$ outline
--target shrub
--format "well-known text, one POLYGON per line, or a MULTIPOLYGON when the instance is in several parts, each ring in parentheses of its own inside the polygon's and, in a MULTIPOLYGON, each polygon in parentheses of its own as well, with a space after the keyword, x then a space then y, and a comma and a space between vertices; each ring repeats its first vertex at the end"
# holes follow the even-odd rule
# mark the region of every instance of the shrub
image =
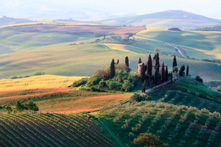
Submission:
POLYGON ((141 144, 148 147, 166 147, 166 145, 161 142, 159 138, 155 135, 150 133, 146 134, 148 133, 142 133, 138 136, 140 137, 135 138, 133 141, 134 144, 141 144))
POLYGON ((23 104, 19 101, 17 101, 15 107, 16 105, 16 109, 19 111, 23 111, 25 108, 24 104, 23 104))
POLYGON ((129 74, 128 79, 134 86, 135 88, 137 86, 140 80, 139 76, 136 74, 129 74))
POLYGON ((99 83, 99 88, 106 87, 107 86, 105 81, 104 80, 103 78, 99 83))
MULTIPOLYGON (((150 96, 145 95, 147 94, 141 94, 133 93, 135 94, 130 97, 132 101, 137 101, 138 102, 146 100, 150 100, 151 99, 150 96)), ((155 106, 155 105, 154 104, 154 106, 155 106)))
POLYGON ((126 70, 127 68, 126 64, 124 63, 120 63, 116 65, 116 71, 119 72, 121 70, 126 70))
POLYGON ((38 111, 39 109, 37 105, 35 105, 37 104, 32 101, 28 101, 28 102, 24 104, 25 109, 29 110, 38 111))
POLYGON ((126 71, 121 70, 117 72, 114 78, 114 80, 118 82, 123 83, 123 81, 128 79, 129 73, 126 71))
POLYGON ((125 80, 122 86, 122 90, 127 91, 125 92, 132 91, 134 87, 134 85, 132 83, 131 84, 129 80, 125 80))
POLYGON ((18 77, 17 76, 13 76, 13 77, 10 78, 12 79, 17 79, 18 77))
POLYGON ((79 80, 74 82, 71 86, 72 87, 78 87, 87 83, 88 79, 87 78, 83 78, 79 80))
POLYGON ((110 66, 105 67, 107 68, 98 69, 94 72, 94 76, 101 77, 104 79, 109 79, 110 77, 110 66))
POLYGON ((87 81, 86 86, 89 87, 96 85, 100 82, 102 78, 100 77, 93 76, 87 81))
POLYGON ((42 72, 38 72, 33 75, 44 75, 46 73, 42 72))
POLYGON ((12 112, 12 110, 11 106, 7 105, 5 108, 8 112, 8 113, 12 112))
POLYGON ((109 80, 106 82, 109 89, 116 90, 121 90, 122 84, 116 81, 113 80, 109 80))
POLYGON ((195 78, 196 81, 203 83, 203 80, 198 74, 195 78))
POLYGON ((104 92, 104 91, 100 89, 93 86, 89 88, 90 91, 95 92, 104 92))

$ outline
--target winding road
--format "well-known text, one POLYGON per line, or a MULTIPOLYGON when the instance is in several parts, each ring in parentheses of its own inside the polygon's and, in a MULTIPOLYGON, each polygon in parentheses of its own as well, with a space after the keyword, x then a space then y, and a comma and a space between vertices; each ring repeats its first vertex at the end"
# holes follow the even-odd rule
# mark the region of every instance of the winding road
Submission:
POLYGON ((166 44, 176 49, 183 58, 187 58, 187 56, 183 54, 181 50, 179 50, 181 49, 171 44, 167 43, 166 44))

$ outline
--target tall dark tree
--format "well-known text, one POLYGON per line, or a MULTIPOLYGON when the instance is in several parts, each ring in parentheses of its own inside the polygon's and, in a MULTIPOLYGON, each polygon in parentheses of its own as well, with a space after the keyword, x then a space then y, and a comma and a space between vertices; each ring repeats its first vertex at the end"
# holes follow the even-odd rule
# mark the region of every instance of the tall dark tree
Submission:
POLYGON ((186 76, 189 76, 189 66, 187 64, 186 72, 186 76))
POLYGON ((159 73, 159 66, 158 64, 155 71, 155 75, 154 77, 155 79, 154 78, 155 84, 155 86, 158 85, 159 73))
POLYGON ((104 41, 106 38, 106 34, 104 32, 103 39, 104 41))
POLYGON ((141 66, 140 78, 142 82, 143 83, 146 77, 145 76, 145 66, 143 62, 141 66))
POLYGON ((139 57, 138 64, 142 63, 141 57, 140 59, 139 57))
POLYGON ((173 80, 173 72, 171 70, 171 83, 173 80))
POLYGON ((173 68, 177 66, 177 63, 176 56, 174 56, 173 61, 173 68))
POLYGON ((154 61, 156 58, 156 53, 153 58, 154 61))
POLYGON ((168 67, 166 65, 166 72, 165 77, 165 81, 168 81, 168 67))
POLYGON ((142 93, 145 93, 146 87, 146 81, 145 79, 142 85, 142 93))
POLYGON ((161 82, 163 83, 165 80, 165 75, 164 64, 163 62, 161 73, 161 82))
POLYGON ((156 54, 155 65, 155 70, 157 67, 158 66, 160 65, 159 61, 160 57, 159 59, 159 53, 156 54))
POLYGON ((127 55, 125 58, 125 63, 128 68, 129 66, 129 59, 127 55))
POLYGON ((151 55, 149 55, 148 62, 147 66, 148 64, 148 71, 147 72, 150 78, 152 75, 152 60, 151 55))
POLYGON ((182 76, 186 75, 185 74, 184 70, 185 72, 185 65, 182 65, 179 71, 179 75, 182 76))
POLYGON ((117 61, 117 64, 119 64, 119 58, 117 61))
POLYGON ((113 58, 110 66, 110 75, 112 79, 115 75, 115 63, 113 58))

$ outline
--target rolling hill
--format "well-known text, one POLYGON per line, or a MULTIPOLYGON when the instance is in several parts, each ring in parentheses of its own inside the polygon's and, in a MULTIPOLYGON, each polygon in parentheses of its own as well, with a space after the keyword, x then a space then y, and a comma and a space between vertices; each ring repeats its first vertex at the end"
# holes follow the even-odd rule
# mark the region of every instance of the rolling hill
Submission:
POLYGON ((102 122, 109 126, 116 134, 120 140, 124 142, 125 146, 136 146, 133 142, 134 138, 138 137, 140 133, 151 133, 157 135, 163 143, 166 143, 169 147, 186 146, 197 146, 201 147, 205 146, 220 146, 221 140, 220 133, 221 119, 220 115, 221 109, 220 93, 214 90, 213 90, 189 77, 184 77, 166 87, 148 92, 145 100, 141 101, 135 101, 134 99, 129 102, 101 109, 97 116, 100 120, 102 122))
POLYGON ((167 11, 159 12, 156 13, 143 15, 127 17, 112 19, 100 21, 99 23, 107 25, 125 25, 142 26, 155 27, 168 28, 173 27, 177 27, 184 30, 188 30, 197 28, 201 27, 219 25, 221 22, 221 20, 214 19, 199 15, 183 11, 179 10, 171 10, 167 11))
POLYGON ((32 22, 32 20, 25 19, 15 18, 3 16, 3 17, 0 18, 0 25, 7 25, 16 24, 25 23, 32 22))
POLYGON ((119 59, 123 63, 125 56, 129 56, 130 62, 130 66, 134 72, 136 71, 138 58, 140 57, 145 61, 148 53, 155 54, 155 47, 160 50, 161 61, 163 61, 168 65, 172 65, 172 55, 178 55, 178 67, 183 64, 190 65, 192 77, 193 76, 200 74, 205 80, 220 80, 220 72, 218 64, 197 60, 192 60, 192 58, 201 59, 220 59, 219 44, 220 33, 216 32, 211 33, 205 32, 176 32, 158 28, 151 28, 137 27, 128 27, 106 26, 93 24, 75 23, 47 22, 49 23, 31 23, 6 26, 1 27, 0 32, 0 43, 4 48, 0 57, 0 78, 10 78, 14 76, 21 76, 32 75, 38 72, 44 72, 47 74, 52 74, 70 76, 91 76, 96 69, 109 64, 112 58, 119 59), (136 40, 125 44, 122 39, 114 40, 110 40, 111 36, 120 36, 124 37, 128 33, 135 33, 137 34, 130 39, 134 38, 136 40), (168 44, 171 44, 180 48, 190 59, 182 57, 176 49, 168 44), (102 40, 104 31, 108 40, 102 40), (84 44, 76 45, 76 43, 81 42, 84 44), (96 42, 97 39, 101 41, 96 42))

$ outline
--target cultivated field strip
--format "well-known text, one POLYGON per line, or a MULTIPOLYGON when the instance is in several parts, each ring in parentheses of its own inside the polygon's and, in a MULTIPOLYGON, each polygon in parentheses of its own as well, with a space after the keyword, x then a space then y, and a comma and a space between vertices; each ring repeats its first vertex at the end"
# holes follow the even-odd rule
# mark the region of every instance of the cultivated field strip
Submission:
POLYGON ((0 135, 3 137, 0 141, 0 146, 15 146, 30 147, 37 146, 35 147, 44 146, 51 147, 60 146, 64 147, 73 146, 103 146, 107 147, 112 145, 111 141, 107 138, 103 134, 100 127, 95 124, 89 117, 88 115, 82 115, 70 114, 66 115, 58 114, 8 114, 6 115, 0 115, 0 135))
POLYGON ((141 133, 150 133, 155 134, 164 142, 170 146, 188 146, 211 147, 218 147, 221 143, 221 114, 216 112, 212 113, 205 109, 200 110, 195 107, 189 107, 182 105, 180 106, 159 102, 150 101, 152 102, 141 102, 133 104, 127 104, 121 105, 101 111, 101 115, 104 119, 108 120, 109 123, 116 132, 119 132, 119 136, 124 133, 125 134, 127 133, 128 135, 123 136, 122 139, 132 146, 131 142, 141 133))

